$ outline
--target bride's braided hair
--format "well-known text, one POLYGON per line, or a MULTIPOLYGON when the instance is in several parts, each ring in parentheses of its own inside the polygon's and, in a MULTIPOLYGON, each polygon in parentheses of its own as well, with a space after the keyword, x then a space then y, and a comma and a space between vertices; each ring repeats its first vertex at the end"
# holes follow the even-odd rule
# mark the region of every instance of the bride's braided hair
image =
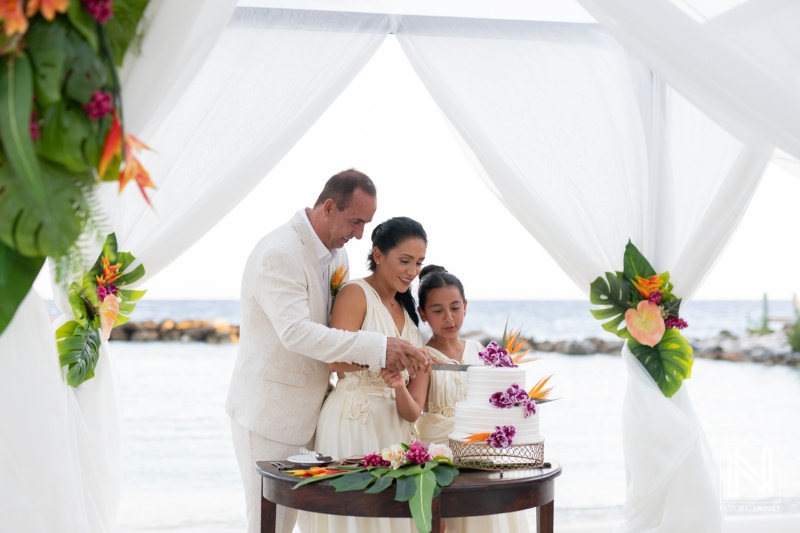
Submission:
MULTIPOLYGON (((384 255, 404 241, 410 238, 420 238, 427 244, 427 234, 420 223, 407 217, 395 217, 385 221, 374 228, 371 236, 373 249, 377 247, 384 255)), ((416 303, 409 286, 408 291, 395 293, 395 299, 405 308, 415 325, 419 326, 419 319, 416 309, 416 303)), ((375 272, 377 266, 371 249, 368 255, 368 267, 371 272, 375 272)))

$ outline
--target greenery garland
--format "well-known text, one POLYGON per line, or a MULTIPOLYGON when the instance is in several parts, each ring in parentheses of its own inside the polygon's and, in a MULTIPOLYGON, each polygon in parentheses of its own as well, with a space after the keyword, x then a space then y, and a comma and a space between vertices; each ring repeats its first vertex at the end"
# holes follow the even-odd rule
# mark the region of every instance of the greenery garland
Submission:
MULTIPOLYGON (((146 147, 132 136, 123 132, 120 92, 116 69, 132 42, 137 39, 137 27, 148 0, 8 0, 0 3, 0 295, 0 334, 5 330, 48 257, 64 270, 72 270, 80 263, 79 236, 90 235, 101 241, 102 214, 94 192, 101 181, 119 181, 120 189, 134 180, 142 192, 154 185, 132 151, 146 147)), ((87 345, 98 340, 86 333, 87 345)))

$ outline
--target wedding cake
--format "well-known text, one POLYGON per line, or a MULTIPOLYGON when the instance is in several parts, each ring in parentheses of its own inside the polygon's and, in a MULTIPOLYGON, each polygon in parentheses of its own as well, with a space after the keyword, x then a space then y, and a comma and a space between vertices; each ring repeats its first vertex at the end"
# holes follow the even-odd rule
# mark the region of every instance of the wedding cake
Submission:
MULTIPOLYGON (((514 427, 506 445, 490 445, 504 448, 510 445, 517 445, 541 443, 545 440, 539 433, 539 415, 537 406, 525 393, 526 379, 526 371, 518 367, 494 367, 486 365, 475 365, 467 369, 466 397, 464 401, 457 402, 455 406, 453 433, 448 436, 455 442, 469 442, 476 436, 496 432, 497 428, 514 427)), ((487 443, 486 436, 478 443, 487 443)))

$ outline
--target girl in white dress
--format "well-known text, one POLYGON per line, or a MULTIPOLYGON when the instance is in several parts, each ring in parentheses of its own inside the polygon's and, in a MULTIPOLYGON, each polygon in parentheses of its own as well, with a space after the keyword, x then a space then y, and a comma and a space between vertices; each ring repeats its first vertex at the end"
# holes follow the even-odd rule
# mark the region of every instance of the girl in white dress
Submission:
MULTIPOLYGON (((421 270, 418 293, 420 318, 430 326, 433 334, 426 346, 431 355, 439 359, 459 364, 484 364, 477 355, 484 347, 476 341, 460 339, 458 334, 462 326, 468 303, 460 280, 440 266, 430 265, 421 270)), ((427 443, 448 443, 448 435, 453 431, 455 403, 464 399, 466 395, 466 372, 435 371, 431 373, 426 412, 416 421, 416 428, 419 438, 427 443)), ((446 533, 482 533, 491 531, 515 533, 528 533, 528 524, 525 511, 513 513, 463 518, 447 518, 446 523, 446 533)))
MULTIPOLYGON (((341 458, 353 455, 365 455, 400 442, 410 443, 413 438, 413 424, 422 412, 430 374, 420 371, 410 381, 406 373, 364 370, 349 364, 338 363, 329 365, 339 378, 335 388, 323 404, 316 431, 315 451, 341 458)), ((371 275, 345 285, 336 296, 332 310, 330 327, 351 331, 362 330, 375 331, 406 340, 417 347, 422 347, 424 341, 419 330, 415 302, 410 290, 410 284, 418 276, 426 252, 427 238, 424 230, 418 222, 405 217, 394 217, 377 226, 372 233, 373 248, 368 257, 371 275)), ((301 512, 298 518, 302 532, 416 533, 416 528, 412 519, 364 518, 347 517, 301 512)))

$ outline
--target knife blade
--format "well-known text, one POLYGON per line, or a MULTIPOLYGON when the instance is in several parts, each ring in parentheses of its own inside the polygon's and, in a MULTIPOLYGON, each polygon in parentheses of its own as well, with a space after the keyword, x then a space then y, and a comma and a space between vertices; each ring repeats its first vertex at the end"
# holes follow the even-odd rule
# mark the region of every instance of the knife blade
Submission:
POLYGON ((434 363, 432 369, 435 371, 467 371, 467 369, 475 365, 465 364, 446 364, 434 363))

